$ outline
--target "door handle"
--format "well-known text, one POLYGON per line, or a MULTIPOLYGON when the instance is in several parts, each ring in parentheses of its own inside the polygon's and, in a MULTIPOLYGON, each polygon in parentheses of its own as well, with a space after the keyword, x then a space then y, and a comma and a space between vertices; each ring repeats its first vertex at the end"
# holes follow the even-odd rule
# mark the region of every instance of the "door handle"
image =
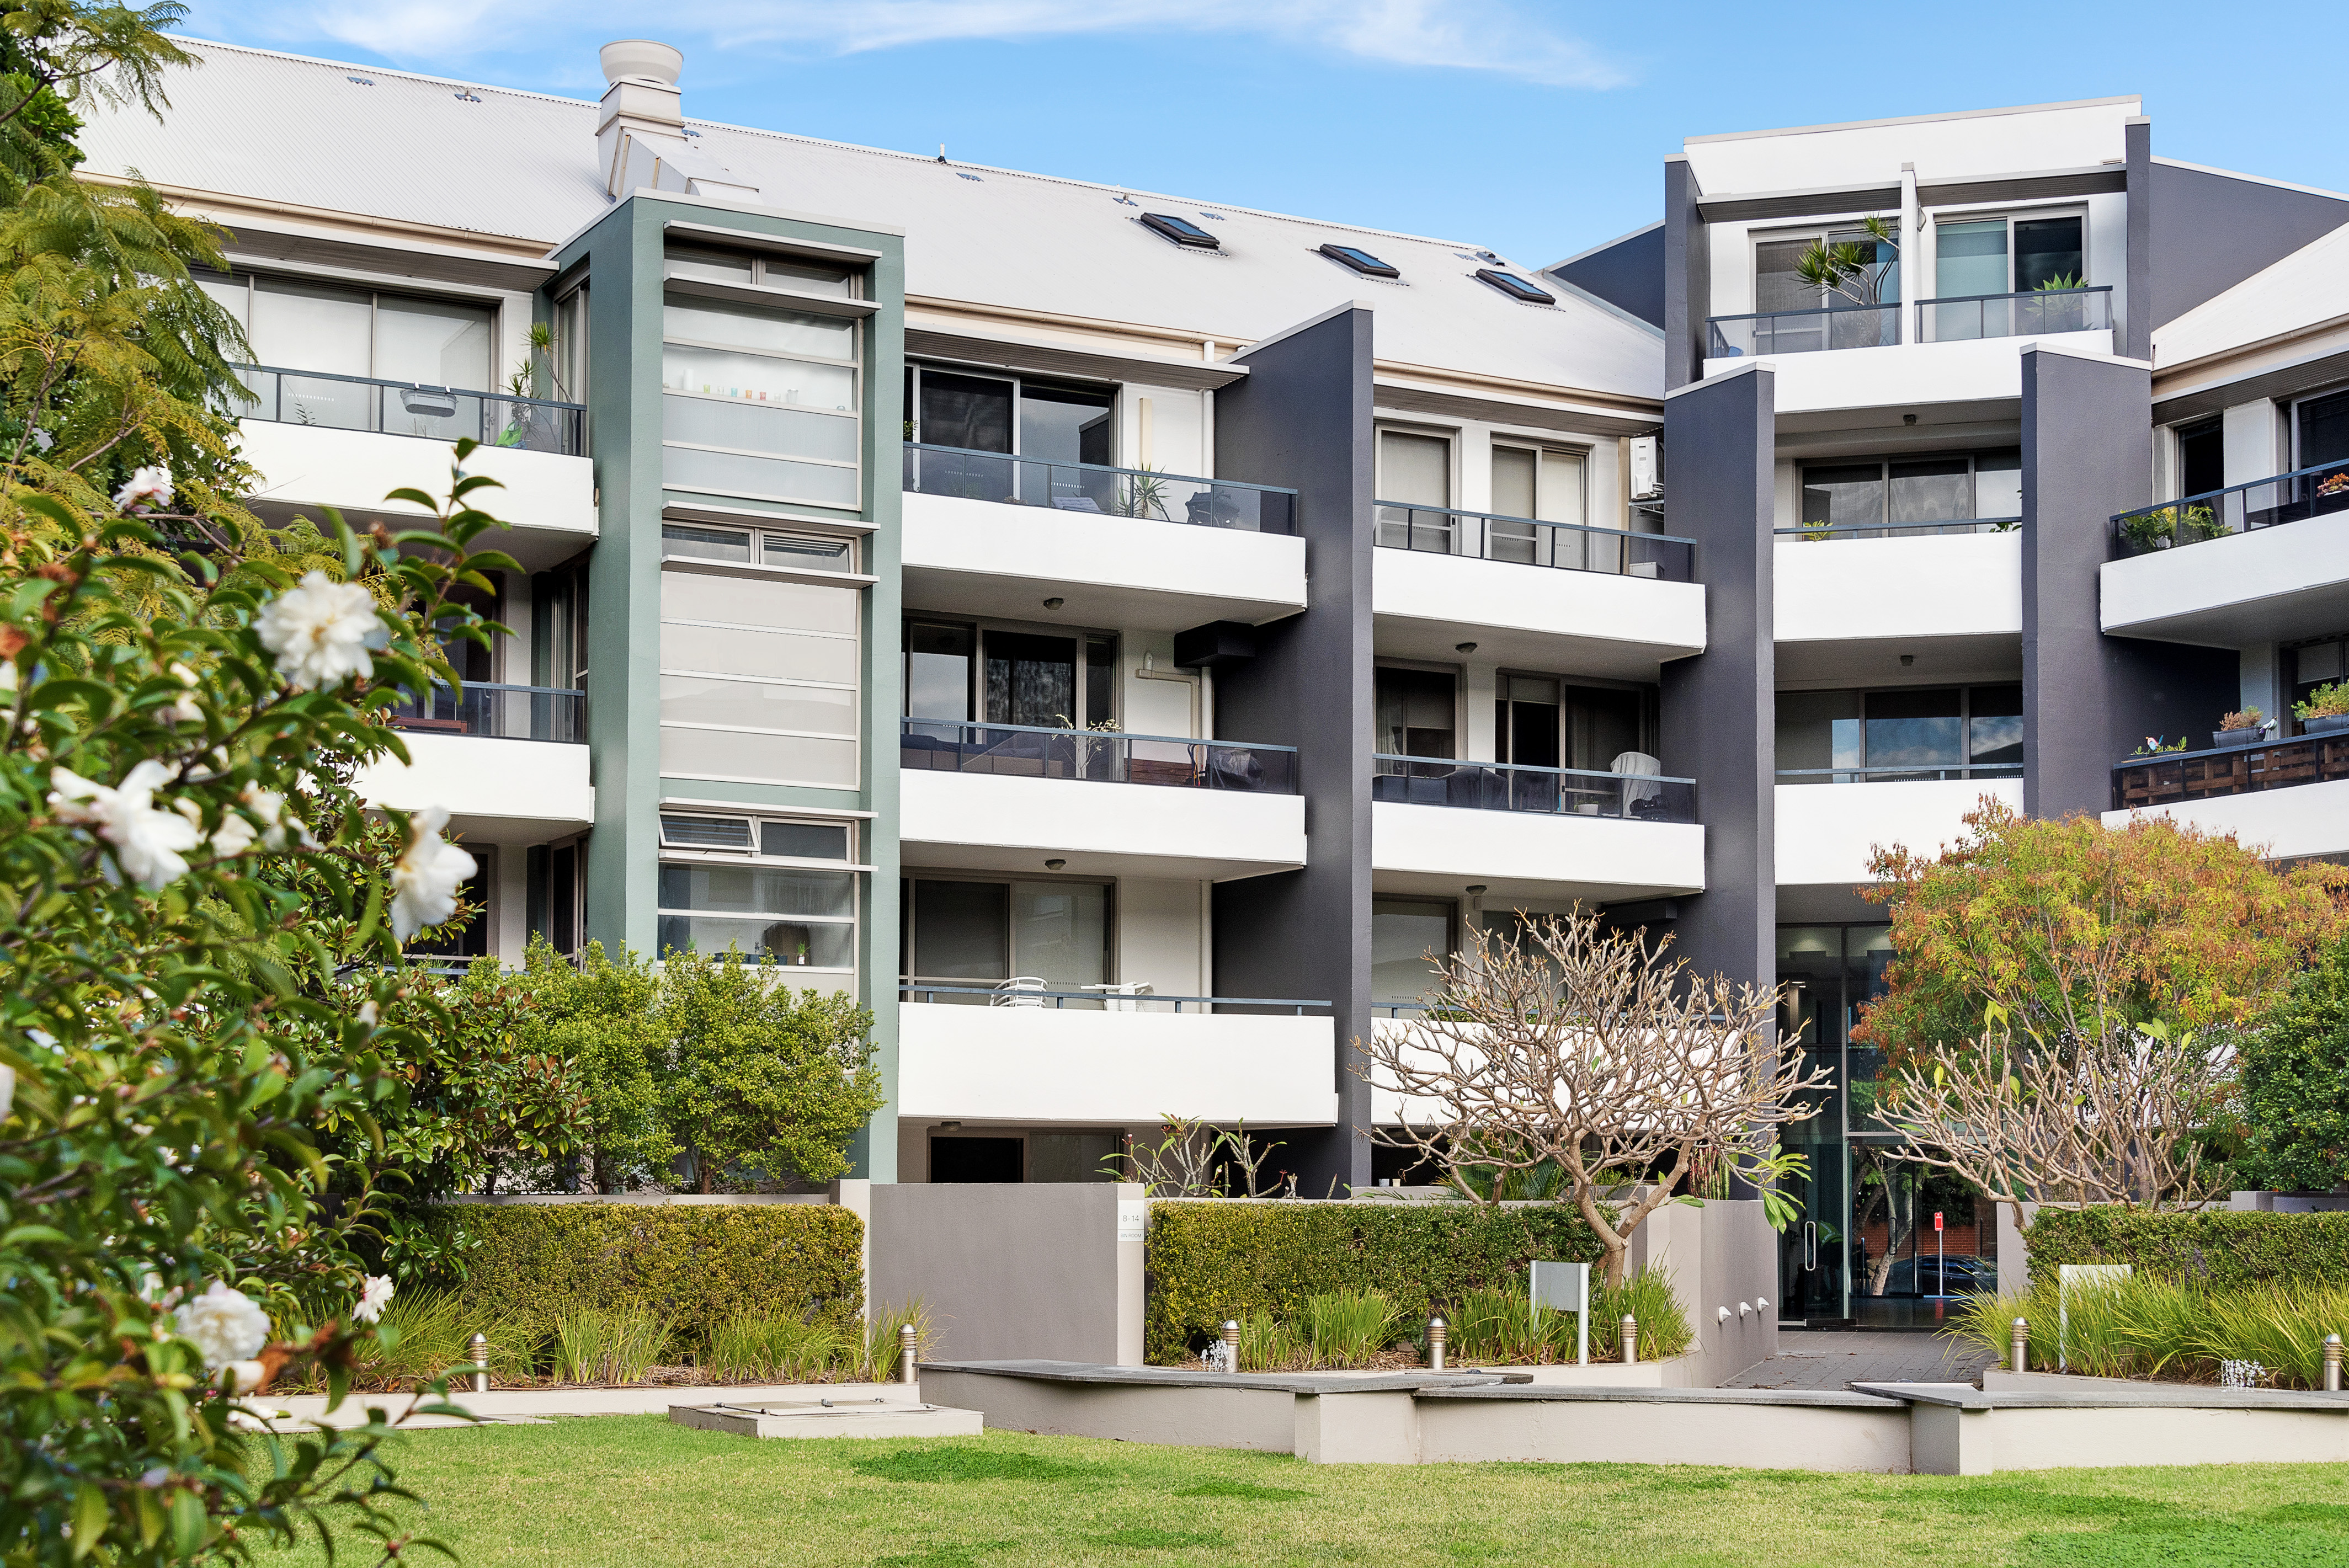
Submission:
POLYGON ((1805 1269, 1815 1271, 1817 1267, 1817 1238, 1816 1222, 1806 1222, 1804 1226, 1804 1244, 1806 1259, 1805 1269))

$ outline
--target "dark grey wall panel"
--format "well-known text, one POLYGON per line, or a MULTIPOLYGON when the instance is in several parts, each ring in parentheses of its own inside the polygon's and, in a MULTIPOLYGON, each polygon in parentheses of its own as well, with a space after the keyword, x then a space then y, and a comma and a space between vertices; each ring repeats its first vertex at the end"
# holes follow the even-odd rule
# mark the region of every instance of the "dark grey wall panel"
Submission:
POLYGON ((1685 157, 1675 157, 1665 161, 1665 388, 1668 392, 1701 378, 1711 294, 1709 232, 1699 209, 1702 192, 1685 157))
POLYGON ((1660 328, 1665 327, 1665 226, 1661 222, 1548 269, 1550 274, 1660 328))
POLYGON ((2349 201, 2289 190, 2223 174, 2153 162, 2149 170, 2152 325, 2163 325, 2349 221, 2349 201))
POLYGON ((2149 360, 2152 353, 2154 250, 2151 242, 2151 170, 2150 121, 2139 116, 2125 123, 2124 139, 2127 202, 2127 260, 2126 317, 2116 338, 2116 349, 2124 356, 2149 360))
POLYGON ((1336 1003, 1338 1125, 1326 1133, 1287 1133, 1276 1161, 1297 1171, 1301 1192, 1319 1198, 1336 1182, 1370 1185, 1369 1086, 1350 1070, 1353 1040, 1370 1037, 1371 661, 1371 314, 1350 308, 1246 356, 1251 375, 1216 397, 1216 448, 1219 472, 1297 489, 1311 604, 1304 613, 1260 628, 1257 658, 1216 677, 1216 727, 1219 737, 1297 745, 1306 810, 1309 863, 1301 871, 1217 884, 1214 900, 1215 990, 1217 995, 1328 998, 1336 1003))
POLYGON ((1666 403, 1665 440, 1670 456, 1669 513, 1673 531, 1697 539, 1697 577, 1705 584, 1708 621, 1706 652, 1662 666, 1661 758, 1666 773, 1696 778, 1698 812, 1705 829, 1706 890, 1679 902, 1676 950, 1700 972, 1763 985, 1775 985, 1774 517, 1775 377, 1759 368, 1671 395, 1666 403))

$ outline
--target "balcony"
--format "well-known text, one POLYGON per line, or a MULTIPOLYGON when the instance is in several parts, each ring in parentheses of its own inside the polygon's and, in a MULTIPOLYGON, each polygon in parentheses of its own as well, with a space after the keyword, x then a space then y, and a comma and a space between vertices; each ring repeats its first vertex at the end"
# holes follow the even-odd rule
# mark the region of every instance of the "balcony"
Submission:
POLYGON ((1899 343, 1899 304, 1856 305, 1713 317, 1708 320, 1708 358, 1772 357, 1817 352, 1882 346, 1899 343))
POLYGON ((1225 880, 1295 868, 1304 861, 1304 810, 1298 794, 1294 748, 1226 741, 907 718, 901 733, 901 833, 907 861, 940 867, 1030 871, 1049 854, 1071 872, 1225 880))
POLYGON ((2349 733, 2335 732, 2122 761, 2114 768, 2114 810, 2105 815, 2107 824, 2119 825, 2138 810, 2154 812, 2207 830, 2233 832, 2240 841, 2277 859, 2349 852, 2349 733))
POLYGON ((2089 288, 2038 291, 1977 296, 1955 296, 1917 302, 1916 342, 1924 344, 2110 330, 2113 326, 2110 285, 2089 288))
POLYGON ((2021 810, 2023 782, 2015 768, 1986 768, 1845 769, 1780 772, 1775 791, 1775 878, 1780 887, 1808 886, 1848 890, 1871 880, 1868 864, 1875 850, 1899 844, 1925 854, 1960 839, 1965 831, 1961 819, 1987 795, 2021 810))
POLYGON ((1703 879, 1703 829, 1696 823, 1693 780, 1663 776, 1607 773, 1380 754, 1371 783, 1373 869, 1381 892, 1457 893, 1464 883, 1485 883, 1488 906, 1504 907, 1509 899, 1616 898, 1700 891, 1703 879))
POLYGON ((1933 667, 1958 673, 2012 667, 2019 656, 2022 619, 2022 533, 1994 519, 1831 531, 1779 530, 1774 546, 1774 614, 1779 679, 1785 682, 1847 678, 1855 667, 1890 666, 1902 652, 1929 658, 1933 667))
POLYGON ((1688 539, 1380 501, 1374 514, 1373 606, 1379 650, 1395 656, 1454 661, 1459 642, 1475 641, 1483 656, 1543 669, 1565 663, 1591 675, 1652 680, 1659 663, 1702 651, 1705 640, 1704 590, 1694 582, 1694 543, 1688 539))
POLYGON ((1260 622, 1293 613, 1306 604, 1304 542, 1295 534, 1297 493, 1276 487, 906 443, 904 454, 904 552, 907 593, 911 602, 1030 620, 1040 597, 1062 597, 1071 617, 1140 630, 1176 630, 1218 619, 1260 622))
POLYGON ((410 810, 436 804, 450 810, 453 831, 478 843, 529 844, 592 825, 595 812, 582 692, 568 689, 471 684, 457 694, 441 687, 429 703, 410 703, 387 715, 410 754, 408 764, 388 757, 361 769, 353 784, 368 805, 410 810))
POLYGON ((473 499, 508 526, 481 538, 478 547, 502 549, 528 571, 557 564, 595 540, 598 530, 594 465, 584 454, 584 408, 578 405, 268 366, 243 366, 239 376, 256 400, 236 407, 243 456, 263 475, 253 502, 266 513, 329 505, 390 520, 422 512, 413 502, 385 500, 391 490, 412 488, 438 499, 450 488, 451 444, 462 437, 483 443, 467 462, 467 472, 496 479, 502 488, 473 499))
POLYGON ((1026 993, 1012 1005, 956 1006, 951 1001, 990 1002, 995 995, 908 985, 898 1013, 898 1114, 909 1118, 1092 1126, 1154 1125, 1169 1115, 1269 1126, 1332 1125, 1336 1119, 1334 1025, 1325 1001, 1238 998, 1102 998, 1082 994, 1026 993))
POLYGON ((2321 634, 2349 620, 2349 463, 2333 462, 2113 516, 2113 559, 2102 567, 2101 620, 2107 632, 2225 645, 2321 634))

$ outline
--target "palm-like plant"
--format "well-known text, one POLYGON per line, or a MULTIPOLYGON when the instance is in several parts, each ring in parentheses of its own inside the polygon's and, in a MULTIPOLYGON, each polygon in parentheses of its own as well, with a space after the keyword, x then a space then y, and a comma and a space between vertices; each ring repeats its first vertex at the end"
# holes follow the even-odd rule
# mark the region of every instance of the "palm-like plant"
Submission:
POLYGON ((1897 264, 1899 249, 1896 226, 1879 216, 1870 214, 1860 226, 1869 241, 1824 239, 1814 242, 1797 261, 1797 274, 1811 286, 1837 294, 1860 307, 1881 304, 1881 290, 1897 264))

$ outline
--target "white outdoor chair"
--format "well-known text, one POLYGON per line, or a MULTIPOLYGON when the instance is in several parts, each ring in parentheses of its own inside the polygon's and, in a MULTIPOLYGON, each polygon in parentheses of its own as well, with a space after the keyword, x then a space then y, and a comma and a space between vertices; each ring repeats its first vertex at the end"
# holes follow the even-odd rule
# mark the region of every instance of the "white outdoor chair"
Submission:
POLYGON ((1130 982, 1083 985, 1079 989, 1103 994, 1106 1012, 1136 1012, 1141 1010, 1139 1002, 1133 999, 1151 994, 1153 987, 1149 982, 1130 982))
POLYGON ((1609 766, 1613 773, 1627 777, 1621 786, 1621 813, 1628 818, 1633 814, 1635 808, 1657 799, 1661 794, 1661 785, 1644 776, 1661 775, 1662 764, 1657 758, 1635 751, 1626 751, 1616 756, 1609 766))
POLYGON ((990 1006, 1042 1007, 1045 1004, 1041 993, 1047 989, 1047 982, 1040 977, 1021 976, 1008 979, 999 984, 989 1002, 990 1006))

